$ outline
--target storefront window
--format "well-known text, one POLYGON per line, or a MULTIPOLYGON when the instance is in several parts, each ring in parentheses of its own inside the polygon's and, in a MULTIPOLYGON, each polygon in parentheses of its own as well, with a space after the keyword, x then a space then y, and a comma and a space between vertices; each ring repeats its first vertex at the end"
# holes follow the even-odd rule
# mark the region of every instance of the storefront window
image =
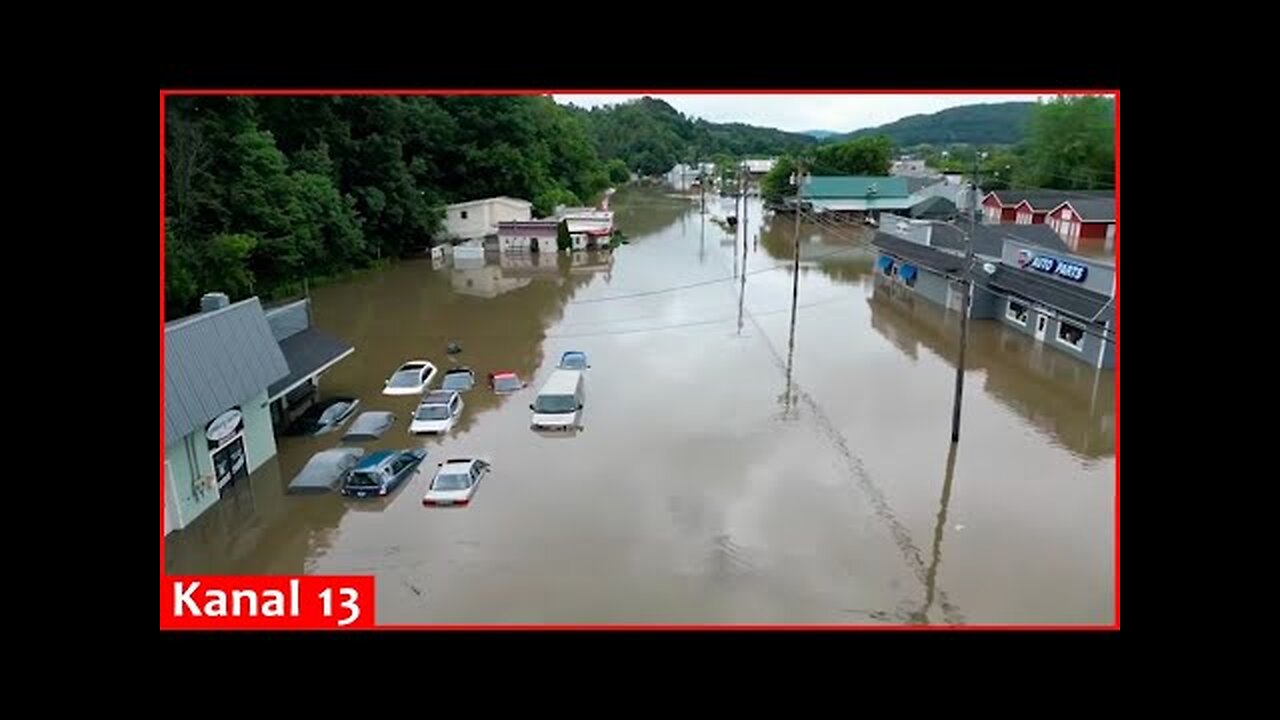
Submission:
POLYGON ((1008 306, 1006 315, 1008 319, 1025 327, 1027 323, 1027 316, 1028 314, 1026 306, 1010 300, 1008 306))
POLYGON ((1059 341, 1078 350, 1083 350, 1083 342, 1084 332, 1082 328, 1060 320, 1057 335, 1059 341))

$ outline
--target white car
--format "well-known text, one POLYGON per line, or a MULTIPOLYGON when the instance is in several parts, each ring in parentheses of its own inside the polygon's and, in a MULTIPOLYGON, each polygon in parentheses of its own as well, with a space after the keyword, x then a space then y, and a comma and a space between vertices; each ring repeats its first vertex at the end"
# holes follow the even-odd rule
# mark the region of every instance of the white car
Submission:
POLYGON ((430 362, 423 360, 413 360, 405 363, 397 369, 385 383, 383 395, 405 395, 422 394, 436 374, 438 369, 430 362))
POLYGON ((488 461, 476 458, 451 458, 440 464, 436 473, 430 484, 422 502, 424 506, 438 507, 445 506, 465 506, 469 504, 482 477, 490 471, 490 465, 488 461))
POLYGON ((413 415, 409 429, 410 434, 444 434, 450 431, 460 416, 464 405, 459 393, 454 391, 432 391, 422 401, 413 415))

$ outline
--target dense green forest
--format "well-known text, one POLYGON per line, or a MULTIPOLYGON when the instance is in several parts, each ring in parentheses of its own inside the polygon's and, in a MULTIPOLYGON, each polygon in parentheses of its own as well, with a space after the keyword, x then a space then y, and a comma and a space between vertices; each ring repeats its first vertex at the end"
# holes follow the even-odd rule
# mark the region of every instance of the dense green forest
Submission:
POLYGON ((814 146, 819 142, 810 136, 737 123, 723 124, 713 123, 683 115, 665 101, 647 97, 636 100, 586 110, 571 105, 567 108, 585 124, 600 157, 623 160, 628 168, 644 176, 664 174, 679 162, 708 161, 717 154, 737 159, 750 156, 772 156, 814 146))
POLYGON ((531 200, 538 215, 549 214, 557 204, 591 203, 606 186, 625 182, 632 171, 647 175, 663 174, 679 161, 778 154, 817 143, 807 136, 738 124, 713 124, 683 116, 666 103, 648 98, 592 111, 558 105, 550 97, 170 97, 166 107, 166 299, 170 315, 191 311, 204 291, 223 290, 237 298, 257 293, 269 296, 295 291, 304 279, 330 276, 430 244, 440 230, 445 203, 504 194, 531 200))
POLYGON ((913 115, 879 127, 862 129, 840 136, 829 137, 827 141, 840 141, 878 135, 885 135, 898 147, 922 144, 949 144, 958 143, 988 145, 1013 144, 1023 141, 1027 135, 1029 119, 1035 104, 1030 102, 1009 102, 1003 103, 970 105, 952 108, 928 115, 913 115))
POLYGON ((190 311, 201 293, 218 288, 237 297, 288 292, 306 279, 332 275, 430 243, 440 229, 444 203, 505 194, 531 200, 540 214, 549 213, 557 203, 585 203, 627 172, 617 164, 605 164, 581 121, 546 97, 454 97, 169 97, 166 108, 166 298, 170 314, 190 311))

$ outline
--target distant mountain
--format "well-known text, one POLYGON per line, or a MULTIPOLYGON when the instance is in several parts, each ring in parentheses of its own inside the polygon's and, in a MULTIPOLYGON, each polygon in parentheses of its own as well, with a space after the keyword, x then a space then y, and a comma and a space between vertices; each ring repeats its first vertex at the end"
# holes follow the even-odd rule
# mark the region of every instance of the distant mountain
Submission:
POLYGON ((1025 138, 1031 109, 1036 103, 1028 102, 1008 102, 961 106, 926 115, 913 115, 878 127, 862 129, 849 133, 827 137, 825 141, 838 141, 885 134, 899 147, 923 144, 969 143, 974 144, 1016 144, 1025 138))
POLYGON ((796 152, 817 145, 819 140, 808 135, 737 123, 714 123, 683 114, 664 101, 647 96, 613 105, 601 106, 588 110, 569 105, 568 109, 583 125, 602 160, 622 159, 629 169, 648 176, 664 173, 680 162, 706 161, 719 154, 735 157, 767 157, 796 152))
POLYGON ((804 131, 801 131, 800 134, 809 136, 821 140, 834 136, 840 135, 842 134, 835 131, 825 130, 808 130, 804 131))

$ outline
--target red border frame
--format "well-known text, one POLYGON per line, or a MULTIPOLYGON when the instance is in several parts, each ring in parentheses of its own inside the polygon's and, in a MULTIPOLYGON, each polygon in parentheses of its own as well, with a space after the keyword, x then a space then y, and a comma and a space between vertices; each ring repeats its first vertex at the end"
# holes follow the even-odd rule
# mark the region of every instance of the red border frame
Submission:
POLYGON ((163 593, 166 579, 164 518, 165 508, 164 346, 165 230, 165 103, 168 96, 311 96, 541 95, 566 94, 731 95, 800 94, 860 95, 1007 94, 1073 95, 1092 94, 1111 95, 1114 100, 1114 167, 1116 212, 1115 247, 1115 321, 1116 325, 1115 372, 1115 442, 1114 551, 1114 607, 1112 624, 1026 624, 920 625, 706 624, 571 624, 557 625, 471 624, 419 625, 397 624, 376 625, 371 631, 509 631, 609 630, 628 631, 833 631, 1065 631, 1120 630, 1120 481, 1119 476, 1120 448, 1120 90, 1103 88, 1050 89, 1040 88, 1012 89, 828 89, 766 88, 744 89, 625 89, 574 88, 566 90, 540 89, 480 89, 470 88, 436 89, 200 89, 160 89, 160 484, 160 580, 163 593))

